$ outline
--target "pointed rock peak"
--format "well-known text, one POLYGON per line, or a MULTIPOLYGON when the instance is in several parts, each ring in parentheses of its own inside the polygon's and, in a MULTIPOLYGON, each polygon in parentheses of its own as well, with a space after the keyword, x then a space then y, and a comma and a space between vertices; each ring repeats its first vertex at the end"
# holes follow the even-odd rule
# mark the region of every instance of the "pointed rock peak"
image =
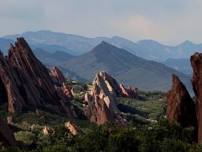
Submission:
POLYGON ((4 90, 5 94, 1 100, 5 100, 8 104, 8 112, 13 113, 17 112, 21 112, 24 107, 28 107, 37 109, 38 107, 42 108, 47 106, 47 104, 53 106, 55 111, 57 113, 59 108, 61 111, 66 113, 70 117, 74 116, 70 106, 65 105, 65 102, 69 100, 66 97, 67 91, 67 87, 63 87, 62 83, 66 80, 58 68, 55 68, 55 72, 56 76, 60 82, 59 89, 57 89, 56 84, 52 80, 52 78, 48 70, 34 55, 31 49, 27 43, 23 38, 18 38, 14 46, 12 44, 9 53, 7 58, 0 56, 0 82, 1 80, 0 86, 0 90, 4 90))
POLYGON ((181 91, 182 95, 185 95, 190 97, 191 98, 185 86, 182 82, 177 75, 173 74, 172 77, 172 89, 170 90, 174 90, 173 89, 179 92, 181 91))
POLYGON ((14 49, 16 50, 28 48, 30 51, 30 48, 28 44, 24 38, 23 37, 19 37, 19 39, 18 37, 15 43, 15 45, 12 45, 11 43, 11 49, 10 47, 11 50, 14 49))
POLYGON ((127 97, 131 98, 136 97, 136 93, 134 90, 126 88, 122 85, 120 86, 114 78, 110 76, 107 72, 102 71, 97 73, 94 81, 93 82, 93 86, 91 89, 90 93, 85 95, 85 100, 84 102, 86 105, 84 110, 86 115, 90 120, 90 121, 94 122, 98 124, 102 124, 108 122, 117 122, 120 124, 125 124, 123 119, 117 107, 116 102, 116 97, 121 97, 119 96, 127 97))
POLYGON ((22 56, 24 55, 28 57, 28 56, 32 58, 36 59, 36 58, 31 49, 26 41, 23 37, 19 37, 14 44, 15 45, 11 44, 10 43, 10 47, 8 51, 8 58, 9 58, 14 55, 15 56, 22 56))
POLYGON ((112 78, 107 72, 103 71, 100 71, 102 72, 98 72, 96 75, 96 78, 99 78, 100 77, 104 79, 111 78, 112 78))
POLYGON ((182 84, 182 83, 177 75, 173 74, 172 77, 172 84, 182 84))

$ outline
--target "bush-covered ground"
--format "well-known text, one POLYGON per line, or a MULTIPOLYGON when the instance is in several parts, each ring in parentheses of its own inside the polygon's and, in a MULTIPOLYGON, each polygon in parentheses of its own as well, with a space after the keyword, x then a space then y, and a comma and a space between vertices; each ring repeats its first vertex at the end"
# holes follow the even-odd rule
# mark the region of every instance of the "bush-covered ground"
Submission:
POLYGON ((21 151, 44 152, 95 152, 198 152, 202 151, 202 147, 194 143, 193 140, 194 133, 193 132, 193 128, 182 128, 177 124, 172 125, 174 126, 169 126, 166 120, 162 119, 157 124, 143 125, 140 127, 135 125, 127 127, 122 127, 112 124, 108 124, 103 126, 99 126, 92 125, 84 132, 74 137, 68 134, 68 131, 61 125, 53 127, 55 133, 47 135, 43 135, 40 129, 32 131, 21 131, 16 134, 16 138, 21 140, 28 145, 22 148, 2 149, 2 151, 21 151))
MULTIPOLYGON (((101 126, 97 126, 84 119, 75 119, 74 122, 81 128, 81 132, 76 136, 72 136, 64 126, 64 123, 69 120, 65 116, 51 113, 44 111, 39 111, 38 113, 32 112, 28 112, 21 114, 15 115, 14 120, 16 128, 15 136, 17 140, 21 141, 25 144, 19 148, 5 148, 2 145, 0 151, 8 152, 76 152, 202 152, 202 147, 194 142, 194 133, 193 128, 183 128, 176 124, 170 126, 164 117, 166 104, 165 94, 160 92, 148 92, 150 93, 141 92, 138 99, 118 98, 118 105, 123 115, 128 121, 129 123, 127 127, 123 127, 112 124, 108 124, 101 126), (48 135, 44 135, 42 131, 45 125, 54 130, 48 135)), ((73 102, 75 106, 82 108, 82 100, 84 93, 83 94, 81 85, 75 84, 75 91, 78 89, 77 95, 73 102)), ((1 116, 6 116, 7 114, 1 110, 1 116)))

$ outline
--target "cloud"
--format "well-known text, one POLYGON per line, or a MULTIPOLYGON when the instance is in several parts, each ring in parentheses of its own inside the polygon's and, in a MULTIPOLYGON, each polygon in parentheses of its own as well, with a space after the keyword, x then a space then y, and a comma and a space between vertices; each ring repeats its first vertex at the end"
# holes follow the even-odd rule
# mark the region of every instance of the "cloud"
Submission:
POLYGON ((119 35, 133 40, 144 39, 155 39, 167 43, 176 43, 188 39, 198 42, 202 42, 202 35, 201 37, 202 25, 201 17, 202 11, 202 0, 124 0, 69 0, 2 0, 0 3, 0 14, 1 24, 0 35, 19 33, 29 30, 40 30, 44 29, 76 34, 93 37, 96 36, 108 36, 119 35))

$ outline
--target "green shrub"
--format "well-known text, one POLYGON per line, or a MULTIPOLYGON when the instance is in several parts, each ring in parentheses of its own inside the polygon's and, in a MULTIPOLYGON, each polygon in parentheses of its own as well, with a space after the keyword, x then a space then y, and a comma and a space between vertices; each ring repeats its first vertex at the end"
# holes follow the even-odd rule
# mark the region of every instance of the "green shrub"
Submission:
POLYGON ((30 132, 26 131, 20 131, 16 133, 15 132, 15 137, 17 141, 21 141, 26 144, 29 145, 35 142, 36 140, 36 135, 30 132))

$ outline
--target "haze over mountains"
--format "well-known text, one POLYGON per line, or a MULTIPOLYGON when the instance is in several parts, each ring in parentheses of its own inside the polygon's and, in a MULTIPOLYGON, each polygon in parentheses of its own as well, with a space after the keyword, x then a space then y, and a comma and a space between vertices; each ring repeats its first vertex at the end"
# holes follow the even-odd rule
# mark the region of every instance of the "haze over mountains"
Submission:
POLYGON ((144 90, 159 90, 166 91, 170 86, 171 79, 171 75, 174 73, 181 77, 189 87, 189 77, 181 73, 169 68, 162 64, 154 61, 149 61, 136 56, 129 52, 123 49, 118 48, 106 42, 102 42, 89 52, 82 55, 74 58, 68 61, 62 66, 75 73, 79 76, 87 80, 92 80, 94 75, 99 71, 104 71, 108 72, 117 78, 120 82, 137 87, 144 90))
POLYGON ((107 71, 117 78, 121 82, 131 85, 136 85, 138 88, 146 90, 167 90, 170 86, 171 74, 175 73, 176 75, 180 76, 189 89, 190 78, 184 74, 190 74, 191 70, 188 57, 195 52, 202 50, 202 44, 195 44, 189 41, 185 41, 185 42, 176 46, 168 46, 152 40, 144 40, 136 42, 136 43, 121 37, 111 37, 113 38, 103 37, 89 38, 75 35, 46 31, 39 31, 37 32, 26 32, 21 34, 5 36, 0 39, 0 48, 4 51, 9 47, 9 43, 13 41, 16 37, 23 36, 29 43, 33 49, 33 51, 38 58, 48 66, 59 65, 66 74, 75 78, 85 80, 91 80, 95 73, 101 70, 107 71), (179 73, 175 70, 181 71, 179 73), (157 62, 162 62, 162 64, 157 62), (152 60, 154 61, 147 61, 152 60))
POLYGON ((55 32, 47 31, 39 31, 37 32, 27 32, 20 34, 5 36, 3 37, 5 38, 13 40, 17 37, 21 36, 25 37, 30 44, 35 47, 37 46, 44 49, 48 47, 49 47, 49 51, 52 51, 57 48, 59 52, 60 51, 64 51, 73 55, 80 55, 87 52, 91 50, 97 45, 103 41, 107 42, 121 48, 123 48, 136 55, 143 58, 158 61, 164 61, 169 58, 189 58, 190 55, 197 51, 202 51, 202 44, 196 44, 190 41, 185 41, 182 43, 178 45, 174 46, 170 46, 162 44, 156 41, 150 40, 142 40, 135 43, 135 42, 126 39, 121 37, 116 36, 111 38, 107 37, 102 37, 90 38, 71 34, 67 34, 55 32), (52 48, 55 47, 54 49, 52 48))

